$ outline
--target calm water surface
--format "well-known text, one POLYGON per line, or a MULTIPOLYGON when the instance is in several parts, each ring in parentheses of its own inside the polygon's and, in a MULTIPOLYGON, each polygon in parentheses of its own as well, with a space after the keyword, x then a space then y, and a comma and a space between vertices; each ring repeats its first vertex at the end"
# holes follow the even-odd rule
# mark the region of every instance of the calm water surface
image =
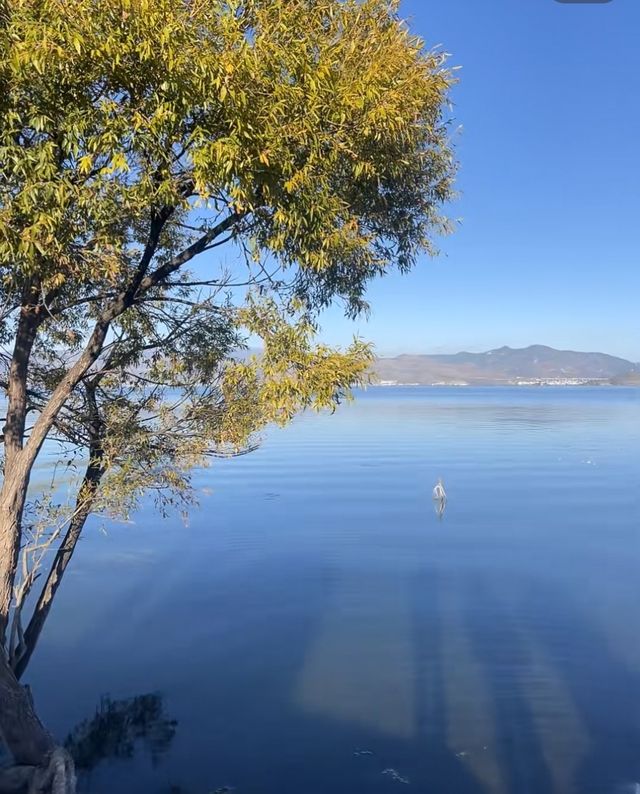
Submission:
POLYGON ((371 390, 333 416, 304 416, 286 430, 272 433, 259 451, 197 475, 201 506, 192 512, 190 526, 143 511, 132 525, 88 528, 28 674, 42 718, 60 737, 94 714, 102 694, 119 701, 153 692, 157 696, 135 703, 125 728, 140 737, 129 744, 116 738, 126 719, 115 716, 116 740, 106 717, 85 750, 91 770, 81 778, 84 792, 206 794, 227 785, 239 794, 381 794, 416 791, 431 794, 601 794, 633 792, 640 779, 640 391, 628 389, 377 389, 371 390), (443 518, 436 516, 430 490, 442 475, 450 498, 443 518))

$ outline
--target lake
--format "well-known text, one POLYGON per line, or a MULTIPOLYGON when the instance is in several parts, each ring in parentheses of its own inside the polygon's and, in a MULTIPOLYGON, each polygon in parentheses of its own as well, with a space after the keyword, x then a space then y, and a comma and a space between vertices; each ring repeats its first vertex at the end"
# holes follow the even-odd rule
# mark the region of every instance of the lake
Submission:
POLYGON ((145 509, 128 525, 89 525, 27 674, 42 719, 61 738, 102 709, 94 723, 74 734, 84 762, 80 790, 94 794, 205 794, 229 787, 239 794, 411 794, 618 794, 640 790, 640 478, 640 390, 619 388, 397 388, 372 388, 332 416, 304 415, 286 430, 271 432, 256 453, 220 462, 194 477, 201 501, 185 526, 177 515, 164 519, 145 509), (438 517, 431 490, 440 475, 449 494, 445 512, 438 517))

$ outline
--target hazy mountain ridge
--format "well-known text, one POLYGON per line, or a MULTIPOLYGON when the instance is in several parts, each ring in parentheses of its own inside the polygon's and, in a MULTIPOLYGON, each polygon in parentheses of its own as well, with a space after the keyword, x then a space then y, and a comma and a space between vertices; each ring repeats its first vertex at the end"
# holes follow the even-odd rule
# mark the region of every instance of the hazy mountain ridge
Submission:
POLYGON ((419 384, 500 384, 530 381, 590 381, 608 383, 640 383, 640 364, 603 353, 560 350, 541 345, 533 345, 528 347, 515 349, 507 346, 481 353, 462 352, 448 355, 401 355, 391 358, 378 358, 373 367, 374 381, 419 384))

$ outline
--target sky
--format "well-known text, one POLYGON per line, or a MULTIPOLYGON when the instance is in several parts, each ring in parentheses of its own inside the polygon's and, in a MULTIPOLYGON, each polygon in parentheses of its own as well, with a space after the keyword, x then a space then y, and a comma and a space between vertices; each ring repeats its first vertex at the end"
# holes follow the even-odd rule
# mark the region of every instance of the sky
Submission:
POLYGON ((428 47, 439 44, 450 54, 450 65, 460 66, 460 82, 453 92, 455 124, 463 127, 454 137, 460 168, 458 180, 459 199, 447 208, 449 216, 459 220, 455 234, 439 241, 440 257, 422 259, 409 275, 392 274, 374 283, 368 294, 373 309, 369 320, 347 321, 336 308, 322 316, 323 339, 333 344, 347 344, 354 333, 374 342, 378 355, 489 350, 504 345, 546 344, 557 348, 607 352, 640 362, 640 200, 637 193, 640 174, 640 0, 612 0, 606 3, 580 3, 551 0, 404 0, 400 11, 428 47))

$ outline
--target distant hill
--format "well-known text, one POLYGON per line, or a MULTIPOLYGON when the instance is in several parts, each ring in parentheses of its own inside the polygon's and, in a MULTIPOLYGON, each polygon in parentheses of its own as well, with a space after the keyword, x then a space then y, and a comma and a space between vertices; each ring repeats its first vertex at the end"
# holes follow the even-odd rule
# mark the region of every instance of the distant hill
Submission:
POLYGON ((589 353, 560 350, 540 345, 533 345, 526 348, 514 349, 507 346, 481 353, 462 352, 450 355, 401 355, 391 358, 379 358, 373 367, 374 381, 391 385, 397 384, 444 385, 493 385, 530 382, 537 383, 580 383, 587 382, 632 384, 640 382, 640 364, 602 353, 589 353))

